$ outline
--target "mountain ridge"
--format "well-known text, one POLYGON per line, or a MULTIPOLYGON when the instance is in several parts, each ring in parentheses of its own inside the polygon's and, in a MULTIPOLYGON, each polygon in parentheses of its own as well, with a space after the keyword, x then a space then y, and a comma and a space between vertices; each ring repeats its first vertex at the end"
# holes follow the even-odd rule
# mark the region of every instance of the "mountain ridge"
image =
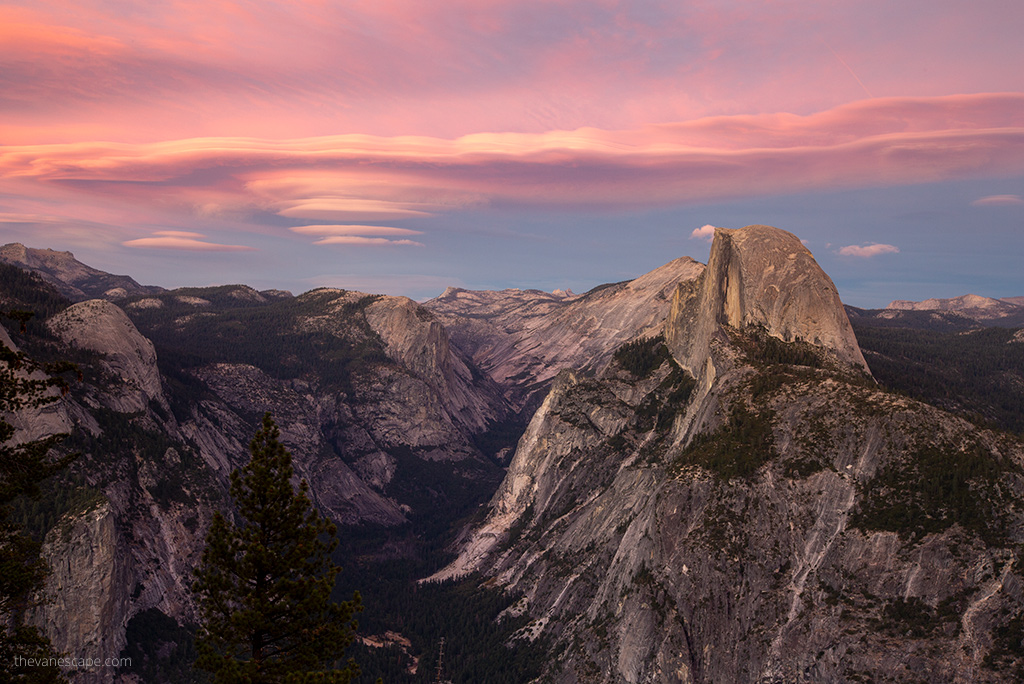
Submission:
MULTIPOLYGON (((721 233, 703 282, 682 283, 679 310, 692 312, 668 328, 667 337, 698 333, 688 344, 668 343, 651 370, 629 370, 624 352, 596 379, 563 370, 532 420, 484 521, 470 528, 456 560, 432 580, 478 573, 520 598, 520 609, 531 616, 530 639, 545 634, 561 655, 544 672, 552 682, 768 682, 873 680, 920 681, 988 681, 981 668, 984 653, 1002 668, 990 681, 1009 681, 1016 657, 991 645, 1002 616, 1024 610, 1014 563, 1024 521, 1020 507, 1007 510, 1005 500, 1024 501, 1024 445, 923 404, 881 390, 866 373, 861 354, 848 351, 849 322, 820 337, 825 346, 804 342, 804 331, 785 327, 786 311, 773 318, 778 295, 756 288, 747 301, 733 295, 738 269, 713 255, 745 248, 721 233), (981 566, 993 569, 980 579, 968 569, 981 566), (713 306, 688 308, 707 299, 713 306), (687 367, 697 376, 686 384, 687 367)), ((789 259, 793 237, 755 227, 777 252, 768 262, 789 259)), ((830 298, 833 321, 846 318, 838 299, 830 298)), ((757 255, 738 254, 740 263, 757 255)))
MULTIPOLYGON (((582 295, 516 290, 474 292, 452 288, 428 303, 324 287, 295 297, 235 285, 154 292, 47 309, 54 337, 12 334, 16 341, 82 359, 85 380, 47 416, 23 417, 35 431, 72 431, 84 459, 70 475, 96 496, 92 508, 68 510, 69 539, 51 529, 44 546, 55 570, 49 590, 80 596, 44 609, 35 617, 69 653, 95 644, 112 653, 126 646, 127 625, 155 609, 181 623, 195 618, 187 582, 212 512, 226 509, 226 474, 240 462, 257 416, 271 409, 317 504, 352 534, 355 553, 344 565, 391 577, 390 562, 406 563, 446 537, 457 519, 474 511, 484 520, 465 529, 456 562, 433 576, 461 588, 501 586, 526 627, 501 643, 552 644, 544 676, 554 682, 772 682, 880 679, 937 681, 935 671, 974 681, 1009 681, 1021 659, 999 639, 1024 615, 1024 579, 1016 569, 1024 452, 1019 441, 880 388, 869 375, 833 283, 793 235, 772 227, 753 226, 717 234, 708 267, 684 256, 637 279, 600 286, 582 295)), ((112 682, 110 672, 79 682, 112 682)))

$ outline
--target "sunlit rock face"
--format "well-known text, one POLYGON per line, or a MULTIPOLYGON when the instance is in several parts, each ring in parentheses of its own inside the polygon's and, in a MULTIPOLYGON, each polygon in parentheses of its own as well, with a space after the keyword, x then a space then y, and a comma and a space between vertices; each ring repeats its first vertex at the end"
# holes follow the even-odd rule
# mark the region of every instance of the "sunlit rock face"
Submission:
POLYGON ((520 598, 515 608, 533 617, 521 638, 548 638, 558 656, 548 664, 543 681, 620 683, 923 681, 1015 681, 1013 658, 1005 655, 1006 616, 1020 613, 1023 601, 1018 559, 1023 517, 1004 503, 1024 501, 1018 473, 1024 465, 1022 444, 933 407, 882 391, 870 377, 833 285, 794 235, 760 226, 718 233, 704 278, 680 282, 665 328, 668 349, 643 367, 618 354, 597 377, 566 371, 559 374, 525 434, 484 520, 465 533, 458 558, 431 581, 478 572, 520 598), (957 495, 936 496, 952 467, 977 472, 957 495))
POLYGON ((157 365, 157 356, 152 342, 140 333, 125 313, 113 303, 103 300, 88 300, 74 305, 50 319, 47 323, 49 329, 63 341, 71 346, 101 354, 104 365, 114 381, 104 397, 104 403, 118 411, 128 413, 145 410, 150 400, 167 403, 163 396, 161 379, 157 365))
POLYGON ((681 283, 676 291, 666 326, 666 340, 673 355, 683 367, 699 376, 709 357, 711 340, 725 324, 737 329, 748 325, 763 326, 768 334, 788 342, 800 340, 829 349, 843 362, 868 370, 834 284, 797 237, 785 231, 767 226, 749 226, 733 230, 717 227, 707 269, 700 280, 681 283))

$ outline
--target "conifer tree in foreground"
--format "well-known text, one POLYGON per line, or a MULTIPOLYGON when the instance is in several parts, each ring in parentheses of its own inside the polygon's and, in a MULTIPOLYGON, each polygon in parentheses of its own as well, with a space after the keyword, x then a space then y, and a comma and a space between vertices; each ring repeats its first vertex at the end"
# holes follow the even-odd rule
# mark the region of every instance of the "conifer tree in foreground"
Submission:
POLYGON ((348 682, 360 672, 353 661, 342 664, 345 648, 352 642, 356 625, 353 615, 362 609, 358 592, 350 601, 332 604, 330 597, 339 569, 329 555, 336 545, 335 526, 320 515, 310 502, 307 483, 302 481, 297 491, 293 489, 291 455, 279 441, 279 431, 268 412, 250 445, 251 461, 231 475, 230 492, 237 508, 239 524, 234 524, 219 513, 215 513, 194 585, 203 624, 197 638, 197 667, 212 673, 216 684, 242 683, 255 684, 286 682, 348 682))

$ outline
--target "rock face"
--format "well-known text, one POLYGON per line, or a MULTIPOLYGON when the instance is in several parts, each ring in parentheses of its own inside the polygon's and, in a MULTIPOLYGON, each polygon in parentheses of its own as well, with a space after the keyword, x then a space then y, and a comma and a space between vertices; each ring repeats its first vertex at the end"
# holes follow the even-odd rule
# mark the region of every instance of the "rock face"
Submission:
POLYGON ((103 300, 89 300, 74 305, 50 319, 46 324, 53 333, 70 346, 102 354, 104 358, 103 364, 116 381, 110 384, 114 390, 108 403, 116 410, 125 413, 144 410, 151 400, 165 403, 155 349, 151 341, 141 335, 126 314, 113 303, 103 300))
POLYGON ((86 265, 78 261, 71 252, 29 248, 19 243, 10 243, 0 247, 0 261, 35 272, 52 285, 66 297, 74 301, 78 301, 99 297, 113 300, 132 295, 161 292, 163 288, 141 285, 128 276, 113 275, 86 265))
POLYGON ((748 326, 761 326, 771 335, 787 342, 802 340, 834 352, 841 361, 868 370, 834 284, 815 262, 812 255, 794 235, 769 226, 749 226, 735 231, 717 227, 707 270, 699 282, 691 281, 677 287, 666 329, 666 340, 672 353, 682 366, 695 375, 701 374, 709 357, 711 341, 724 325, 739 329, 748 326))
MULTIPOLYGON (((104 501, 64 521, 48 534, 42 553, 51 565, 43 596, 46 606, 36 610, 31 620, 47 634, 56 651, 77 658, 102 658, 116 657, 125 645, 124 629, 129 618, 129 596, 132 586, 131 551, 115 520, 110 504, 104 501)), ((114 668, 95 667, 81 669, 74 681, 88 684, 113 681, 114 668)))
POLYGON ((496 384, 477 381, 466 363, 451 347, 447 331, 442 324, 412 300, 404 297, 380 297, 366 308, 366 319, 370 326, 384 341, 389 356, 413 373, 437 393, 445 411, 454 420, 475 432, 484 430, 489 422, 502 414, 505 408, 500 398, 500 389, 496 384))
POLYGON ((667 332, 668 350, 652 348, 646 365, 619 354, 598 379, 563 372, 533 419, 484 521, 467 534, 458 560, 433 579, 479 571, 522 599, 518 605, 534 618, 528 638, 545 634, 559 655, 546 669, 546 682, 676 682, 1014 681, 1019 634, 1007 637, 1008 616, 1024 616, 1024 595, 1017 557, 1024 517, 1012 502, 1024 502, 1024 450, 1019 440, 987 432, 929 406, 880 391, 870 379, 830 282, 793 237, 776 229, 751 228, 719 234, 703 281, 682 286, 667 332))
MULTIPOLYGON (((462 358, 432 314, 410 300, 327 289, 301 296, 265 295, 242 285, 173 293, 148 293, 126 301, 128 310, 161 339, 169 353, 185 353, 189 363, 170 367, 170 376, 162 375, 154 345, 116 304, 98 299, 71 305, 45 322, 57 341, 32 342, 71 349, 86 378, 58 402, 11 417, 19 439, 34 439, 58 432, 71 433, 67 448, 82 453, 72 466, 70 488, 99 502, 86 510, 70 509, 48 538, 43 554, 54 568, 44 591, 53 600, 36 611, 34 621, 65 652, 116 657, 125 645, 125 625, 138 614, 154 608, 184 623, 196 620, 189 586, 213 511, 225 508, 227 476, 246 460, 254 424, 265 411, 272 411, 294 456, 297 474, 309 480, 316 505, 339 523, 396 526, 429 515, 463 514, 475 487, 493 492, 502 471, 478 450, 474 440, 508 411, 500 389, 462 358), (254 352, 263 366, 244 362, 254 352)), ((109 669, 77 675, 75 681, 112 681, 116 673, 109 669)))
POLYGON ((507 389, 507 396, 520 408, 538 391, 543 392, 561 368, 595 372, 607 363, 615 349, 624 342, 636 337, 660 335, 672 296, 678 284, 695 280, 704 270, 703 265, 684 256, 631 281, 600 286, 583 295, 556 295, 533 290, 508 290, 497 292, 473 292, 452 288, 424 305, 436 314, 459 346, 469 354, 474 363, 507 389))

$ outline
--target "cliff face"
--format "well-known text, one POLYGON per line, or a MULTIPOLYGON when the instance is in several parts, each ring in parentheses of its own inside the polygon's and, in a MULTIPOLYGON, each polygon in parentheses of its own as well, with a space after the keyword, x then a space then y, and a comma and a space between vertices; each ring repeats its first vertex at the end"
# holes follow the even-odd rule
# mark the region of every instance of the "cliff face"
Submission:
POLYGON ((666 334, 672 354, 651 349, 651 364, 634 363, 624 349, 599 379, 563 373, 534 417, 484 522, 469 533, 458 560, 435 578, 480 571, 522 598, 519 606, 535 619, 522 638, 550 637, 559 656, 548 666, 547 677, 556 682, 671 682, 1012 681, 1018 661, 1005 620, 1024 614, 1024 596, 1016 549, 1021 542, 1024 453, 1020 441, 979 429, 940 410, 880 391, 867 375, 840 306, 825 310, 835 291, 799 243, 774 229, 749 228, 718 235, 703 283, 684 285, 666 334))
MULTIPOLYGON (((79 658, 116 657, 125 645, 125 630, 129 617, 132 572, 130 566, 131 552, 109 503, 104 501, 70 519, 65 520, 48 534, 42 553, 51 567, 42 598, 46 603, 43 608, 35 610, 30 621, 38 625, 49 638, 55 650, 79 658)), ((88 668, 76 673, 75 681, 89 684, 112 681, 115 675, 111 668, 88 668)))
POLYGON ((666 340, 672 353, 681 365, 695 375, 701 373, 710 355, 711 340, 720 334, 721 325, 739 329, 748 326, 761 326, 772 336, 787 342, 801 340, 832 351, 841 362, 857 366, 866 371, 867 367, 835 287, 797 237, 787 232, 767 226, 750 226, 736 230, 717 228, 707 269, 700 281, 682 284, 676 289, 666 327, 666 340))
MULTIPOLYGON (((32 617, 59 649, 73 655, 118 656, 125 645, 125 626, 139 613, 155 608, 185 624, 196 619, 189 586, 213 511, 226 505, 227 476, 246 460, 254 424, 265 411, 272 411, 318 506, 339 523, 393 526, 428 516, 462 515, 469 490, 496 487, 501 471, 478 450, 474 440, 507 411, 500 389, 462 359, 433 315, 409 300, 325 289, 298 298, 265 296, 249 288, 231 286, 198 293, 148 294, 127 308, 172 356, 183 353, 190 364, 162 365, 154 344, 116 304, 98 299, 72 305, 45 322, 55 341, 34 340, 59 357, 64 349, 78 361, 86 377, 62 401, 10 417, 25 441, 62 431, 71 434, 66 447, 82 454, 72 467, 68 487, 93 502, 85 508, 72 507, 48 534, 43 554, 53 568, 43 593, 47 600, 32 617)), ((103 667, 76 675, 76 682, 112 682, 117 672, 103 667)))
POLYGON ((561 369, 596 371, 606 365, 615 348, 634 337, 660 335, 675 288, 679 283, 693 281, 704 271, 704 265, 684 256, 631 281, 600 286, 583 295, 567 296, 531 291, 471 292, 451 288, 439 297, 425 303, 451 332, 454 340, 469 353, 474 363, 505 388, 507 396, 520 408, 536 393, 544 391, 561 369))

